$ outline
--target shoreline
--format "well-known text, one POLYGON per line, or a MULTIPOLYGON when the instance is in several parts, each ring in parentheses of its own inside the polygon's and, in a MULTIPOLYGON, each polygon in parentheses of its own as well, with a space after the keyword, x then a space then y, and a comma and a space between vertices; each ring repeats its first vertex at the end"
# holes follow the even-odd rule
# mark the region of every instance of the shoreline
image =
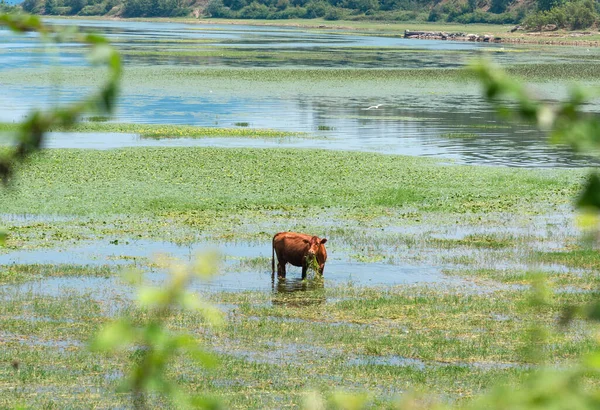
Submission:
MULTIPOLYGON (((347 30, 359 34, 365 34, 383 37, 405 37, 405 31, 450 32, 469 33, 465 38, 452 38, 447 41, 474 41, 467 36, 471 34, 482 38, 487 37, 494 39, 494 43, 524 44, 558 46, 600 47, 600 32, 587 32, 575 31, 569 32, 562 30, 550 32, 511 32, 512 25, 460 24, 408 22, 354 21, 347 20, 334 22, 321 19, 260 20, 189 18, 191 17, 177 18, 125 18, 110 16, 48 16, 44 15, 43 18, 47 18, 71 20, 96 20, 175 23, 202 25, 238 25, 299 28, 313 30, 347 30)), ((435 39, 429 36, 422 39, 435 39)))
MULTIPOLYGON (((483 35, 471 33, 452 33, 442 32, 420 31, 412 31, 406 30, 403 38, 421 40, 440 40, 449 41, 472 42, 498 43, 521 44, 536 44, 545 45, 568 46, 577 46, 598 47, 600 44, 600 40, 574 40, 570 41, 558 40, 560 41, 552 40, 538 32, 523 33, 526 37, 512 37, 506 38, 490 34, 483 35), (538 40, 530 37, 540 37, 538 40)), ((551 37, 564 39, 564 36, 556 35, 551 37)), ((592 35, 591 32, 586 34, 580 34, 578 37, 585 35, 592 35)), ((567 36, 573 36, 576 31, 567 36)))

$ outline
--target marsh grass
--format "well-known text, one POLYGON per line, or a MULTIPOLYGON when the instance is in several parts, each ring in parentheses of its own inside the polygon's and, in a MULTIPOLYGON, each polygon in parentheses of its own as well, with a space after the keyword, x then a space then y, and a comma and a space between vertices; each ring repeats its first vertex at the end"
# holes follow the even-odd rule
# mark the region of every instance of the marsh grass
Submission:
POLYGON ((312 274, 308 273, 308 279, 312 278, 317 280, 321 279, 321 275, 318 273, 319 265, 317 260, 316 257, 312 257, 314 258, 308 258, 307 263, 308 266, 308 270, 312 272, 312 274))
MULTIPOLYGON (((162 89, 186 95, 192 94, 197 95, 193 90, 212 89, 229 95, 233 92, 244 95, 260 95, 277 91, 284 94, 293 94, 300 87, 307 92, 319 95, 359 95, 383 97, 397 95, 398 87, 433 87, 433 92, 446 94, 459 88, 464 92, 466 85, 473 87, 473 93, 477 92, 477 83, 470 72, 461 68, 391 68, 368 69, 339 67, 327 68, 248 67, 244 68, 230 67, 217 67, 201 68, 182 66, 172 67, 134 66, 124 73, 123 83, 128 87, 162 89), (439 83, 444 84, 444 88, 440 91, 439 83)), ((591 61, 577 63, 567 62, 541 64, 533 63, 521 63, 506 67, 507 73, 523 80, 541 82, 562 80, 595 81, 598 64, 591 61)), ((24 85, 49 86, 50 72, 46 72, 41 69, 4 70, 3 81, 8 85, 24 85)), ((60 82, 68 83, 73 87, 90 87, 90 69, 66 67, 58 73, 51 74, 60 82)))
MULTIPOLYGON (((97 122, 94 121, 90 122, 82 122, 66 129, 56 129, 52 131, 64 131, 88 133, 122 133, 137 134, 144 138, 160 139, 167 138, 208 138, 223 137, 246 138, 287 138, 291 137, 302 138, 310 138, 309 134, 298 132, 292 132, 269 129, 250 129, 228 128, 200 127, 184 125, 162 124, 140 124, 97 122)), ((0 123, 0 131, 15 131, 18 125, 14 123, 0 123)), ((249 123, 245 122, 241 122, 234 125, 241 127, 248 127, 249 123)))
MULTIPOLYGON (((185 390, 202 392, 222 397, 227 408, 252 408, 275 407, 283 400, 297 407, 306 388, 327 392, 332 388, 370 390, 380 407, 387 407, 407 388, 428 390, 433 397, 467 403, 470 397, 501 380, 515 384, 534 369, 519 355, 529 323, 528 293, 520 290, 500 291, 482 294, 465 292, 458 288, 415 286, 378 287, 367 288, 344 285, 330 286, 314 280, 304 281, 307 285, 294 291, 254 292, 218 292, 207 295, 212 302, 227 307, 228 320, 225 327, 213 332, 203 329, 201 315, 174 311, 167 325, 173 331, 192 331, 203 344, 216 352, 220 363, 216 371, 200 371, 183 357, 169 365, 169 372, 185 390)), ((149 313, 113 295, 99 301, 87 294, 66 290, 56 296, 45 296, 30 292, 15 294, 5 287, 1 292, 0 321, 4 343, 0 357, 9 362, 18 357, 19 372, 7 367, 0 374, 0 380, 8 389, 0 398, 0 405, 7 405, 18 398, 34 408, 51 402, 62 407, 77 402, 79 406, 122 406, 129 401, 128 395, 112 394, 121 375, 126 371, 122 364, 130 353, 122 352, 114 359, 87 351, 85 345, 91 334, 114 315, 116 305, 119 313, 142 322, 149 313), (76 386, 89 386, 97 394, 84 394, 76 386)), ((585 352, 594 344, 593 334, 585 324, 564 333, 555 328, 555 311, 547 311, 538 319, 551 330, 553 364, 560 365, 585 352)), ((592 297, 585 294, 557 294, 557 303, 583 303, 592 297)), ((83 276, 98 274, 94 267, 81 267, 72 270, 83 276)), ((252 258, 244 261, 259 268, 268 262, 268 258, 252 258)), ((590 382, 597 382, 591 375, 590 382)))
POLYGON ((454 125, 458 128, 467 128, 486 129, 509 129, 513 127, 510 125, 492 123, 494 124, 472 124, 458 125, 454 125))
POLYGON ((596 271, 596 272, 600 270, 600 253, 595 249, 574 249, 574 250, 551 252, 538 252, 533 255, 532 259, 537 262, 548 264, 557 264, 569 267, 596 271))
POLYGON ((477 234, 470 234, 461 239, 449 239, 431 238, 426 241, 435 247, 446 248, 452 248, 457 246, 461 246, 477 248, 494 249, 500 249, 511 248, 521 243, 517 238, 507 235, 477 234))
POLYGON ((88 118, 87 116, 87 121, 92 122, 106 122, 110 120, 110 117, 104 116, 89 116, 88 118))
POLYGON ((451 139, 455 138, 464 139, 477 138, 478 136, 477 134, 473 133, 444 133, 440 135, 444 138, 448 138, 451 139))
POLYGON ((237 271, 251 270, 270 271, 271 267, 271 259, 268 257, 259 256, 261 257, 242 258, 237 260, 235 264, 227 269, 237 271))
MULTIPOLYGON (((508 251, 532 240, 529 234, 484 233, 491 222, 531 223, 533 205, 538 213, 564 211, 584 174, 576 170, 531 170, 443 165, 429 159, 350 152, 196 148, 177 149, 145 148, 107 151, 49 150, 22 171, 16 192, 1 192, 6 212, 68 216, 63 219, 2 220, 13 237, 33 248, 51 243, 58 248, 95 236, 102 244, 117 240, 116 249, 129 238, 150 237, 194 242, 208 237, 220 242, 267 243, 281 227, 324 232, 331 241, 331 263, 365 257, 364 263, 400 255, 401 262, 447 248, 449 257, 457 257, 456 247, 478 252, 508 251), (483 230, 457 239, 437 239, 429 232, 462 225, 483 230), (319 179, 306 180, 318 162, 319 179)), ((223 398, 225 408, 274 408, 299 406, 306 388, 326 392, 332 389, 372 391, 376 408, 390 407, 397 396, 409 389, 427 389, 432 397, 467 405, 471 397, 502 380, 515 384, 535 369, 521 354, 531 314, 526 290, 503 287, 395 286, 367 288, 328 281, 326 265, 324 281, 314 280, 277 284, 271 292, 213 292, 207 297, 227 312, 227 326, 217 330, 206 330, 201 315, 176 312, 168 319, 169 330, 190 332, 221 359, 216 372, 200 370, 183 357, 169 364, 168 372, 188 391, 201 391, 223 398)), ((122 352, 114 358, 89 352, 84 346, 94 332, 116 314, 142 321, 148 318, 148 311, 137 308, 115 288, 99 297, 65 286, 55 297, 5 286, 0 288, 0 334, 4 342, 0 357, 6 364, 19 359, 19 371, 5 365, 0 375, 6 394, 0 395, 0 408, 19 400, 31 407, 126 407, 130 398, 113 392, 132 352, 122 352)), ((589 351, 595 344, 592 330, 585 324, 563 333, 555 326, 559 303, 580 304, 593 300, 590 293, 558 292, 552 309, 539 315, 540 322, 551 330, 549 353, 558 367, 589 351)), ((114 267, 27 265, 15 266, 3 283, 35 281, 42 276, 101 277, 115 274, 114 267)), ((256 257, 239 258, 230 265, 232 270, 270 270, 270 257, 256 257)), ((464 273, 471 280, 489 279, 509 284, 522 283, 524 273, 517 270, 503 282, 502 273, 464 273)), ((561 275, 555 286, 592 286, 592 276, 561 275)), ((481 262, 480 254, 470 255, 475 266, 481 262)), ((591 266, 595 266, 591 255, 581 256, 591 266)), ((591 374, 589 383, 599 382, 591 374)))
MULTIPOLYGON (((462 270, 446 270, 445 273, 451 275, 457 275, 475 278, 483 278, 492 280, 507 284, 525 285, 528 286, 535 284, 537 272, 524 270, 508 269, 500 269, 480 268, 482 269, 462 270)), ((550 286, 558 290, 565 289, 569 289, 574 292, 582 292, 599 289, 600 279, 595 272, 577 272, 567 271, 565 272, 545 272, 545 279, 550 286)))
POLYGON ((369 208, 374 215, 385 208, 400 209, 408 207, 421 212, 440 211, 454 213, 477 212, 531 212, 533 203, 538 213, 554 209, 569 201, 578 188, 581 172, 572 170, 517 170, 513 169, 439 165, 429 159, 365 153, 271 149, 174 148, 141 148, 104 151, 66 150, 49 150, 24 169, 18 182, 19 193, 3 191, 0 195, 6 202, 5 213, 18 213, 25 209, 31 214, 106 215, 115 213, 187 215, 197 211, 240 212, 303 208, 334 207, 356 209, 369 208), (319 164, 319 178, 305 178, 311 173, 314 162, 319 164), (548 199, 542 203, 538 202, 541 195, 548 199), (301 185, 305 188, 301 192, 296 187, 301 185))
POLYGON ((48 277, 76 277, 81 276, 108 277, 112 276, 123 268, 109 265, 93 266, 64 264, 66 265, 32 264, 13 264, 9 265, 0 266, 0 284, 5 283, 19 283, 27 281, 42 279, 48 277))
POLYGON ((523 79, 535 79, 549 81, 556 79, 574 80, 579 81, 596 79, 595 74, 600 68, 600 64, 594 60, 594 62, 566 63, 526 64, 521 64, 508 68, 507 72, 512 76, 523 79))

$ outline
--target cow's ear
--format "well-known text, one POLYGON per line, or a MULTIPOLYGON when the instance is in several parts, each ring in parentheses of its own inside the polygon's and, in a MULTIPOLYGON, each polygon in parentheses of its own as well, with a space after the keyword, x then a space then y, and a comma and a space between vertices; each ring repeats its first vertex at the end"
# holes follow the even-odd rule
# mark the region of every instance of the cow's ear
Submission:
POLYGON ((327 241, 327 239, 325 238, 323 238, 320 243, 323 244, 325 244, 327 241))
POLYGON ((304 243, 309 244, 310 244, 310 241, 306 239, 302 239, 304 243))

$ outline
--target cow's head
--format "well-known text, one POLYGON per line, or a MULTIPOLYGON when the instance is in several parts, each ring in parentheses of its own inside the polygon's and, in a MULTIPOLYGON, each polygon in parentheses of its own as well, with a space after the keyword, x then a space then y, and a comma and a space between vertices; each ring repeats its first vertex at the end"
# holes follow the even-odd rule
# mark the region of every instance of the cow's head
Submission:
POLYGON ((321 247, 321 246, 327 242, 326 238, 321 239, 316 236, 312 236, 312 237, 308 243, 309 244, 308 255, 310 258, 314 257, 318 254, 321 247))

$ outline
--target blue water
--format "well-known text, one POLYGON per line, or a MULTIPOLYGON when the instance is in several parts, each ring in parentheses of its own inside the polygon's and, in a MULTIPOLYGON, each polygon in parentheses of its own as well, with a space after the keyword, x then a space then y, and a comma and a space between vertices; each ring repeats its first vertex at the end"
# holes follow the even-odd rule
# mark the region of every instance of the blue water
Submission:
MULTIPOLYGON (((507 124, 497 117, 481 96, 481 90, 473 84, 413 84, 399 79, 378 90, 378 84, 358 81, 324 89, 299 84, 297 89, 265 89, 247 90, 243 83, 197 83, 191 78, 176 82, 177 87, 142 83, 131 87, 124 85, 113 121, 139 123, 174 124, 236 128, 236 123, 246 122, 252 127, 305 132, 325 139, 293 140, 208 139, 201 141, 188 139, 160 142, 142 140, 134 136, 53 134, 46 145, 53 148, 112 148, 148 145, 201 145, 269 147, 280 146, 361 150, 396 154, 440 157, 460 163, 532 167, 589 166, 592 162, 561 147, 549 146, 544 135, 531 126, 520 124, 507 124), (381 103, 378 109, 365 109, 381 103)), ((578 61, 582 53, 597 55, 597 50, 534 47, 513 45, 409 39, 350 34, 336 30, 304 30, 295 28, 260 27, 237 25, 57 19, 47 19, 48 23, 58 25, 78 25, 80 29, 97 31, 109 37, 124 54, 125 71, 135 67, 153 67, 166 72, 174 67, 207 68, 273 67, 326 69, 333 68, 459 68, 472 58, 483 55, 492 57, 500 64, 578 61), (282 56, 286 51, 307 52, 307 59, 241 60, 236 58, 145 55, 138 53, 149 50, 191 51, 215 46, 242 49, 264 50, 269 55, 282 56), (333 56, 351 48, 370 51, 358 59, 312 59, 310 53, 319 51, 333 56)), ((22 120, 32 108, 44 108, 76 101, 89 91, 88 87, 54 84, 49 77, 46 85, 30 85, 3 79, 3 72, 14 74, 15 70, 83 66, 87 64, 79 44, 61 44, 59 48, 42 45, 34 34, 19 36, 0 29, 0 121, 13 122, 22 120)), ((553 97, 564 95, 564 84, 553 82, 540 84, 542 95, 553 97)), ((600 108, 591 105, 592 112, 600 108)))
MULTIPOLYGON (((270 260, 272 250, 270 243, 257 244, 233 243, 198 243, 182 246, 167 242, 143 240, 132 240, 112 244, 108 241, 94 241, 82 242, 72 247, 52 249, 23 250, 0 254, 0 265, 21 264, 49 264, 53 265, 70 264, 94 266, 106 265, 127 266, 135 263, 136 258, 144 266, 147 261, 152 260, 160 255, 164 255, 188 262, 193 261, 199 253, 208 250, 214 250, 220 253, 223 262, 219 274, 208 281, 198 281, 191 289, 216 291, 273 290, 270 261, 263 266, 234 268, 239 261, 248 258, 263 257, 270 260)), ((339 251, 328 259, 324 276, 325 286, 351 283, 358 286, 374 286, 421 283, 442 284, 462 284, 462 280, 443 275, 440 267, 423 264, 396 264, 351 262, 339 251)), ((58 295, 67 288, 72 288, 82 292, 101 292, 109 284, 126 292, 131 292, 116 278, 58 277, 21 285, 21 290, 32 289, 37 293, 58 295)), ((299 282, 301 275, 300 268, 288 266, 287 280, 291 286, 299 282)), ((165 269, 158 268, 145 276, 150 280, 159 284, 166 279, 165 269)), ((12 285, 0 289, 15 289, 12 285)))

